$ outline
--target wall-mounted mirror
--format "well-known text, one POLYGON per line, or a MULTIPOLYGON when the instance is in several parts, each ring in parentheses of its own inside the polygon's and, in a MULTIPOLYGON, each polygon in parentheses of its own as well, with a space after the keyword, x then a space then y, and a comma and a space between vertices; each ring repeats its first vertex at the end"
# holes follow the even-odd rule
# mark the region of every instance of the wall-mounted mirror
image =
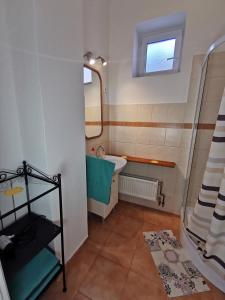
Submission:
POLYGON ((84 85, 85 107, 85 133, 87 139, 95 138, 101 136, 103 129, 103 114, 102 101, 103 103, 102 96, 102 79, 100 73, 95 69, 85 64, 83 69, 84 75, 84 85))

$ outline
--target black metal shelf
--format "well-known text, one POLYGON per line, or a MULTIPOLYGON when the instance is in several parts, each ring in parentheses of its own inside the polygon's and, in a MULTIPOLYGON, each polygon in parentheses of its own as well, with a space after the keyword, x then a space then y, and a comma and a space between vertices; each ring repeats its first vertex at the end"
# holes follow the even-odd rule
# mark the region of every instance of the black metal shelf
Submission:
POLYGON ((7 280, 10 280, 17 271, 18 271, 26 264, 45 247, 61 232, 61 228, 42 216, 38 215, 34 213, 31 213, 24 216, 0 232, 0 234, 8 235, 19 234, 25 229, 28 229, 31 225, 35 230, 35 234, 34 238, 30 241, 26 243, 17 245, 12 255, 2 255, 0 256, 5 276, 7 280))
POLYGON ((63 217, 62 195, 61 184, 61 174, 50 176, 39 170, 33 166, 23 161, 23 165, 19 167, 16 171, 0 170, 0 184, 5 184, 8 182, 13 187, 13 180, 24 179, 26 196, 25 202, 16 207, 15 204, 14 198, 12 195, 13 207, 14 208, 0 215, 0 221, 3 229, 0 231, 0 235, 15 235, 15 247, 12 254, 0 254, 0 257, 4 273, 7 282, 10 282, 15 274, 31 261, 42 249, 47 247, 50 242, 60 234, 61 238, 61 266, 60 270, 63 274, 63 291, 66 292, 65 262, 64 255, 63 217), (31 211, 32 209, 31 204, 57 189, 58 190, 59 202, 60 224, 59 226, 55 224, 44 216, 35 213, 31 211), (29 184, 29 178, 35 178, 43 182, 50 184, 51 188, 33 198, 30 197, 29 184), (15 217, 15 222, 4 228, 4 220, 11 215, 15 217), (16 212, 27 207, 27 213, 17 220, 16 216, 16 212), (27 231, 29 233, 26 238, 27 231))

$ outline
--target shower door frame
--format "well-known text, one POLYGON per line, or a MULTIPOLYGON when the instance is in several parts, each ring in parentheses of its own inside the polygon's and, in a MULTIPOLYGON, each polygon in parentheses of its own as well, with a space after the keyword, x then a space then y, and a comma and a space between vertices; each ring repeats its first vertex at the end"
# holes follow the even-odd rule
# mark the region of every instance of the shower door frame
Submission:
POLYGON ((225 43, 225 35, 224 35, 211 44, 207 51, 202 63, 201 68, 201 74, 199 83, 199 87, 197 99, 196 108, 193 125, 189 157, 188 160, 187 177, 187 181, 185 189, 184 194, 181 216, 182 216, 181 229, 181 234, 180 236, 182 245, 187 251, 191 259, 201 273, 219 289, 225 293, 225 280, 220 276, 205 262, 202 259, 195 243, 191 239, 186 229, 187 206, 189 186, 190 186, 190 176, 192 168, 194 151, 196 142, 197 126, 199 122, 200 110, 201 112, 202 99, 207 71, 208 61, 209 56, 213 51, 224 43, 225 43))
POLYGON ((225 43, 225 35, 221 36, 223 37, 218 38, 215 42, 211 44, 206 53, 201 66, 201 74, 199 82, 199 87, 197 99, 196 108, 193 125, 192 135, 191 140, 190 151, 188 160, 187 175, 187 180, 184 192, 183 202, 181 216, 182 214, 182 221, 185 225, 186 219, 187 213, 186 213, 188 197, 188 193, 190 185, 190 176, 192 168, 194 151, 195 150, 196 140, 197 130, 198 130, 197 126, 199 122, 200 113, 202 104, 202 100, 204 89, 206 76, 207 72, 208 60, 209 56, 213 51, 224 43, 225 43))

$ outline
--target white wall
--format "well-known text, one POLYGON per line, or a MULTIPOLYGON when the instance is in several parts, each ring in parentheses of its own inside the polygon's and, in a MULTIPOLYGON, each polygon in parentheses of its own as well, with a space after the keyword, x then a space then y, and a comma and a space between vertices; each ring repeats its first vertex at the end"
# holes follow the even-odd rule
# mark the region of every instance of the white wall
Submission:
MULTIPOLYGON (((84 10, 83 12, 84 14, 83 20, 84 24, 84 52, 91 51, 97 56, 101 55, 108 61, 108 53, 109 31, 109 4, 111 0, 83 0, 84 10)), ((109 135, 108 126, 103 126, 103 135, 97 139, 86 140, 86 149, 88 153, 91 153, 93 148, 96 149, 99 145, 103 145, 108 152, 109 140, 109 135)), ((103 101, 104 105, 107 101, 108 95, 108 66, 103 67, 99 61, 94 67, 101 73, 103 84, 103 101)), ((103 107, 103 117, 104 121, 108 119, 108 108, 105 104, 103 107)))
MULTIPOLYGON (((11 161, 15 160, 15 168, 24 158, 34 165, 50 174, 62 173, 63 204, 64 210, 65 234, 65 250, 67 260, 87 237, 87 216, 85 166, 84 102, 82 81, 83 77, 83 13, 82 0, 73 1, 69 0, 31 0, 9 1, 5 0, 6 8, 4 15, 6 21, 10 48, 8 49, 9 57, 12 61, 11 68, 6 59, 2 59, 7 68, 3 75, 0 69, 0 84, 7 87, 6 93, 2 88, 0 92, 1 113, 9 124, 11 118, 7 117, 10 111, 13 118, 13 126, 9 126, 9 131, 7 136, 1 125, 0 133, 5 142, 5 168, 9 167, 11 161), (10 147, 16 143, 16 147, 10 147)), ((55 194, 45 199, 36 209, 51 216, 53 220, 59 220, 57 195, 55 194)), ((38 192, 34 187, 33 191, 38 192)))
POLYGON ((212 42, 221 35, 225 33, 225 17, 224 19, 225 3, 223 0, 187 0, 185 1, 175 0, 114 0, 110 2, 109 49, 109 58, 110 62, 109 69, 109 100, 110 104, 137 104, 177 102, 186 102, 188 90, 192 58, 194 54, 199 54, 204 53, 212 42), (135 27, 137 23, 154 18, 175 13, 176 12, 184 11, 187 15, 186 24, 186 29, 183 48, 183 56, 181 64, 181 72, 175 74, 151 76, 150 77, 132 78, 132 64, 131 60, 135 27))
POLYGON ((21 141, 17 108, 14 85, 12 68, 12 64, 8 40, 8 32, 6 22, 6 9, 4 1, 0 1, 0 168, 6 168, 13 169, 17 167, 19 160, 21 163, 22 157, 22 152, 21 141))
POLYGON ((109 6, 110 0, 83 0, 84 10, 84 52, 91 51, 97 55, 101 55, 105 58, 109 57, 108 56, 108 45, 109 35, 108 37, 109 31, 109 6))

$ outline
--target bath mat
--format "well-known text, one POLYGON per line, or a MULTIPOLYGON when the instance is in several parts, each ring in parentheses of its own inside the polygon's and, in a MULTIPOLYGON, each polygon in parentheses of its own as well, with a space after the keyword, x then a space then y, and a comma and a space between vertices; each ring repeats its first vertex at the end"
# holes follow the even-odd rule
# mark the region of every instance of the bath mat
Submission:
POLYGON ((181 245, 181 244, 176 238, 171 230, 163 230, 165 231, 153 232, 144 232, 144 238, 148 245, 155 264, 158 270, 168 297, 175 297, 193 294, 210 290, 204 279, 200 273, 197 269, 193 264, 191 260, 189 260, 185 250, 181 245))

